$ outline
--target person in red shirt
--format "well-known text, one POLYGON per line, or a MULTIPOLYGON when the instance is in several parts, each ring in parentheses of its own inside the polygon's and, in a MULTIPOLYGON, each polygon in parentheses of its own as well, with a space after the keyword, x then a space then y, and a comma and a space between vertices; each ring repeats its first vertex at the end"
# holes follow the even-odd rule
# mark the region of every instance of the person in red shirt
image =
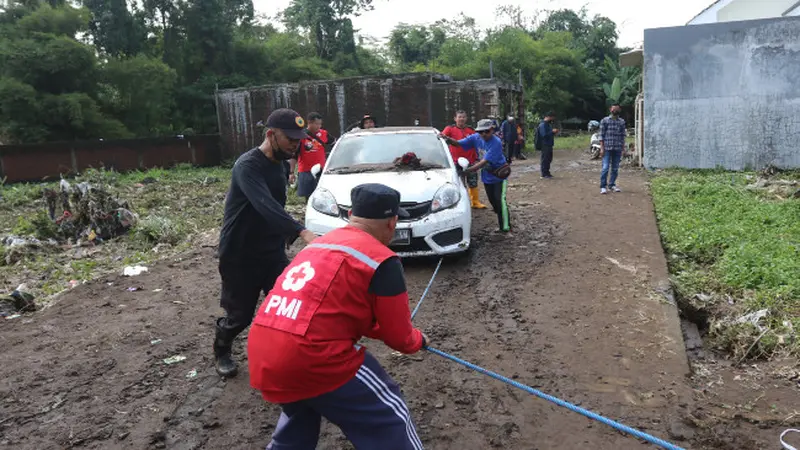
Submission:
POLYGON ((248 336, 248 356, 251 387, 260 391, 265 401, 281 405, 282 412, 268 449, 277 450, 294 449, 303 450, 316 448, 322 417, 337 425, 357 449, 421 450, 422 446, 399 388, 370 353, 357 342, 364 336, 381 340, 392 349, 409 355, 428 345, 428 337, 412 326, 402 265, 398 257, 388 246, 393 239, 398 217, 408 217, 408 213, 400 207, 400 193, 382 184, 363 184, 352 189, 350 220, 347 226, 331 231, 300 251, 276 282, 259 309, 248 336))
POLYGON ((297 195, 306 199, 306 202, 316 188, 318 179, 311 172, 312 167, 317 164, 320 164, 321 168, 325 166, 326 158, 325 146, 328 144, 329 139, 327 131, 322 128, 323 121, 322 117, 319 113, 313 112, 307 116, 307 133, 309 137, 302 140, 299 153, 297 159, 290 160, 290 177, 289 182, 294 185, 295 179, 295 168, 297 171, 297 195))
MULTIPOLYGON (((467 119, 466 111, 458 110, 455 116, 455 124, 448 126, 443 130, 442 134, 454 140, 460 140, 465 138, 470 135, 475 133, 474 129, 466 125, 467 119)), ((466 177, 472 208, 477 209, 484 209, 487 207, 479 201, 478 176, 477 172, 467 172, 466 177)), ((450 151, 453 160, 460 172, 461 168, 458 165, 458 158, 463 157, 468 160, 470 166, 474 165, 478 160, 478 156, 475 149, 467 150, 457 146, 449 145, 450 151)))

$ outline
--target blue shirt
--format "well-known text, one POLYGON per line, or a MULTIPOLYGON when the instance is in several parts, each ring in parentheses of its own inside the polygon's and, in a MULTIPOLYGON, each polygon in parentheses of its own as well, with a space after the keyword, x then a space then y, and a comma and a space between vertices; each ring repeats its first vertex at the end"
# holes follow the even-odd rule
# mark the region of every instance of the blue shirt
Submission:
POLYGON ((540 140, 542 146, 550 147, 554 147, 554 135, 552 127, 548 122, 542 121, 538 127, 537 130, 540 140))
POLYGON ((459 145, 465 149, 476 149, 480 160, 487 160, 488 164, 481 172, 481 179, 484 184, 496 184, 505 181, 493 175, 489 172, 502 166, 507 163, 502 147, 502 142, 497 136, 493 135, 487 141, 482 138, 480 134, 476 133, 458 141, 459 145))
POLYGON ((516 123, 512 123, 507 120, 502 123, 501 128, 501 132, 505 141, 509 143, 513 143, 517 138, 516 123))
POLYGON ((627 134, 626 125, 624 119, 608 116, 601 120, 600 131, 601 141, 603 141, 605 150, 608 151, 623 151, 625 144, 625 138, 627 134))

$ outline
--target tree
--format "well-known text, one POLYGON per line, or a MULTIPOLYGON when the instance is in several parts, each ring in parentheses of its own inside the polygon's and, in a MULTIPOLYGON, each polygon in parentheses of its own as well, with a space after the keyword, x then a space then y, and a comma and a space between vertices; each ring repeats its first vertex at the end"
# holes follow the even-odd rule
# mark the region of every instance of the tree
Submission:
POLYGON ((291 4, 283 13, 284 23, 292 30, 302 30, 308 32, 316 49, 317 57, 330 61, 345 47, 354 47, 351 17, 359 15, 363 11, 373 9, 372 0, 339 0, 335 1, 317 0, 292 0, 291 4))
POLYGON ((135 5, 128 6, 125 0, 83 0, 83 4, 91 13, 91 19, 89 23, 89 30, 97 49, 111 56, 134 56, 144 49, 147 36, 147 32, 143 14, 139 13, 134 9, 135 5))
POLYGON ((442 47, 447 39, 444 30, 434 26, 430 27, 424 26, 412 26, 404 24, 400 24, 391 31, 388 46, 391 54, 397 64, 401 67, 412 67, 418 64, 425 65, 439 56, 442 47))

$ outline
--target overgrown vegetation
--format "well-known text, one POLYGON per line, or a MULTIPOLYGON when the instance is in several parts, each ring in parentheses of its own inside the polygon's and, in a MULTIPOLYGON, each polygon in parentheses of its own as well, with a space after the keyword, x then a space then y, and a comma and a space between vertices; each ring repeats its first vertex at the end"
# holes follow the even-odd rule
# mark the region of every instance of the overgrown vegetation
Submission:
MULTIPOLYGON (((140 216, 136 226, 126 235, 97 244, 72 241, 58 245, 45 245, 26 248, 15 255, 9 266, 5 264, 9 252, 18 252, 17 248, 0 245, 0 292, 9 292, 23 282, 38 301, 70 287, 70 281, 80 282, 101 276, 108 272, 120 272, 126 264, 144 264, 185 251, 198 245, 199 241, 207 245, 215 245, 223 215, 224 201, 230 180, 230 168, 195 168, 183 165, 170 170, 157 169, 123 174, 107 170, 90 170, 78 177, 77 182, 86 181, 106 189, 114 196, 129 203, 131 210, 140 216)), ((34 237, 44 242, 55 235, 56 227, 48 216, 42 194, 45 187, 57 188, 57 183, 0 185, 0 238, 9 235, 34 237)), ((290 192, 289 208, 297 218, 302 219, 302 201, 290 192)))
POLYGON ((738 359, 753 358, 768 358, 778 353, 800 353, 800 345, 800 200, 792 197, 800 185, 792 185, 800 179, 800 173, 783 173, 768 179, 754 173, 731 173, 715 171, 667 171, 657 175, 652 182, 652 191, 661 233, 678 299, 683 312, 691 318, 708 321, 708 337, 715 346, 738 359))
POLYGON ((372 0, 292 0, 287 9, 274 18, 256 17, 252 0, 172 0, 133 2, 122 0, 85 0, 76 3, 59 0, 11 0, 0 4, 0 142, 17 143, 83 139, 106 139, 217 132, 213 97, 215 89, 324 78, 429 70, 448 73, 459 79, 489 77, 491 60, 496 76, 516 81, 521 73, 529 106, 537 116, 549 109, 563 117, 600 118, 606 113, 609 94, 629 103, 635 95, 639 69, 619 69, 616 25, 606 17, 565 9, 526 18, 519 8, 503 7, 497 12, 501 25, 489 30, 480 30, 473 19, 463 16, 426 25, 397 25, 387 46, 375 45, 368 37, 356 35, 351 19, 372 7, 372 0))

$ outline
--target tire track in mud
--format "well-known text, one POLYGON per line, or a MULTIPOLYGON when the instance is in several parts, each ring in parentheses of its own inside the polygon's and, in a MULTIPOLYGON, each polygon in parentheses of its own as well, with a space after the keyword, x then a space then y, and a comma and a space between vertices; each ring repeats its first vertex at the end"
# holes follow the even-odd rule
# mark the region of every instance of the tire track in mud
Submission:
MULTIPOLYGON (((531 306, 524 304, 526 282, 536 274, 536 268, 550 259, 557 240, 558 227, 543 217, 536 217, 530 210, 514 209, 512 213, 514 232, 509 236, 482 231, 493 228, 495 217, 490 211, 479 211, 475 213, 473 248, 469 256, 457 261, 446 261, 417 317, 416 324, 430 336, 434 347, 531 385, 541 385, 546 377, 538 372, 543 360, 536 339, 537 331, 522 313, 531 306)), ((531 414, 531 398, 526 394, 432 354, 425 353, 409 357, 395 357, 386 366, 403 387, 426 448, 516 448, 528 441, 525 430, 536 413, 531 414)), ((418 280, 414 290, 421 292, 425 283, 418 280)))

